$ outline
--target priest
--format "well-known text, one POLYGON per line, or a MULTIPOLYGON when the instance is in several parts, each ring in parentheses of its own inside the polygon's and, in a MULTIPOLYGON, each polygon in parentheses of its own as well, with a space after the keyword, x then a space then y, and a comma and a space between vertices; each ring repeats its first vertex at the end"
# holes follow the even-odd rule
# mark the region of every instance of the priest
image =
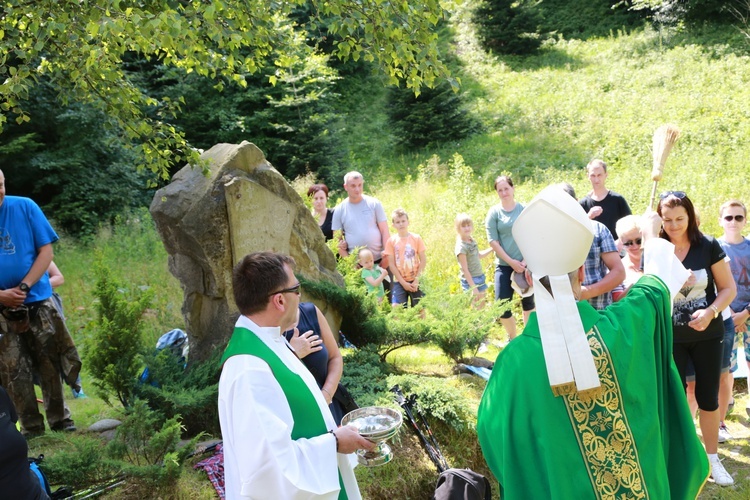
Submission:
POLYGON ((293 272, 294 261, 290 257, 269 252, 258 252, 246 256, 234 267, 232 279, 235 302, 241 314, 222 360, 223 364, 219 385, 219 415, 224 447, 225 486, 227 499, 344 499, 355 500, 361 497, 353 470, 356 459, 352 453, 358 449, 372 449, 375 443, 363 438, 352 425, 337 428, 325 399, 310 372, 293 353, 282 333, 295 322, 299 303, 300 285, 293 272))
POLYGON ((584 301, 578 301, 584 263, 594 234, 584 210, 558 186, 551 186, 542 191, 522 212, 513 228, 513 236, 525 258, 538 305, 523 333, 500 353, 480 403, 477 430, 484 457, 498 480, 502 498, 588 499, 629 498, 688 499, 697 497, 710 472, 705 453, 696 435, 680 379, 672 360, 671 299, 689 275, 675 256, 670 243, 656 237, 660 220, 655 214, 647 216, 645 255, 645 275, 630 289, 624 298, 600 312, 584 301))

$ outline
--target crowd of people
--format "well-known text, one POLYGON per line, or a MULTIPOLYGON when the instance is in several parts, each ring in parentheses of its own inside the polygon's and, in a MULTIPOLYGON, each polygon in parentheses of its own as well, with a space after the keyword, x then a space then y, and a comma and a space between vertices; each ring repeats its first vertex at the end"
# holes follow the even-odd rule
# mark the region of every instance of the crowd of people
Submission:
MULTIPOLYGON (((473 307, 482 307, 488 286, 481 260, 491 254, 495 257, 495 300, 507 300, 520 295, 525 329, 518 337, 511 312, 499 318, 511 341, 498 357, 480 405, 477 430, 485 459, 498 480, 503 498, 581 498, 612 497, 693 498, 710 475, 719 486, 734 483, 718 456, 719 432, 726 409, 720 402, 720 387, 732 387, 726 380, 736 332, 745 334, 747 362, 750 358, 747 330, 750 316, 750 242, 742 236, 747 211, 740 201, 725 202, 718 215, 725 234, 718 241, 700 232, 697 214, 686 192, 663 192, 655 212, 635 217, 622 196, 606 188, 607 164, 596 159, 586 167, 592 190, 579 203, 570 184, 551 185, 525 206, 515 200, 513 180, 499 175, 494 184, 500 202, 490 209, 484 224, 490 248, 481 249, 473 236, 474 222, 466 213, 455 216, 456 254, 462 289, 473 295, 473 307), (689 399, 700 409, 701 444, 694 426, 689 399), (536 439, 527 440, 531 425, 536 439), (532 461, 536 467, 517 467, 532 461)), ((226 448, 231 464, 226 475, 235 490, 250 491, 262 485, 281 496, 312 492, 313 498, 359 498, 346 453, 370 446, 347 427, 336 427, 342 411, 334 404, 342 368, 340 354, 324 317, 313 305, 294 303, 300 289, 291 272, 293 260, 272 254, 250 254, 235 269, 235 280, 251 279, 246 269, 254 261, 254 283, 271 270, 279 278, 254 291, 258 303, 253 310, 243 311, 245 287, 235 286, 235 299, 243 314, 227 350, 220 388, 220 409, 224 439, 237 440, 226 448), (264 453, 249 458, 239 447, 249 431, 264 453), (326 477, 312 482, 303 471, 315 462, 326 477), (287 369, 300 375, 297 380, 283 374, 287 369), (272 355, 282 360, 257 362, 272 355)), ((382 203, 363 193, 364 178, 354 171, 343 178, 348 198, 331 211, 326 207, 328 187, 312 186, 313 211, 323 232, 328 218, 342 257, 359 248, 357 259, 366 289, 398 307, 417 304, 422 293, 418 283, 427 263, 424 240, 409 230, 409 214, 398 208, 390 217, 397 234, 391 235, 382 203)))
MULTIPOLYGON (((750 241, 743 236, 747 215, 744 203, 732 199, 721 206, 718 220, 725 233, 717 240, 701 232, 699 218, 687 192, 662 192, 655 212, 635 217, 622 196, 606 188, 607 164, 596 159, 586 167, 592 190, 579 202, 570 184, 550 185, 526 206, 516 201, 513 180, 505 174, 494 180, 499 202, 488 210, 485 227, 489 248, 481 249, 473 236, 474 222, 466 213, 455 216, 456 254, 462 290, 473 295, 473 307, 483 307, 488 286, 481 259, 494 254, 494 300, 508 300, 518 293, 523 311, 524 335, 516 335, 516 320, 509 310, 499 318, 510 340, 498 357, 480 405, 477 429, 484 456, 499 481, 503 498, 593 498, 601 494, 661 498, 695 497, 709 475, 721 486, 734 484, 718 455, 718 444, 732 438, 723 422, 731 402, 739 335, 744 342, 745 361, 750 365, 750 241), (698 408, 702 446, 692 422, 698 408), (531 460, 538 464, 527 472, 516 465, 531 460), (535 440, 527 441, 528 425, 534 426, 535 440)), ((224 356, 218 401, 224 448, 227 498, 252 497, 261 490, 266 498, 361 498, 353 471, 355 450, 374 447, 351 426, 339 426, 349 404, 342 384, 343 359, 326 318, 314 304, 302 303, 292 258, 267 251, 246 255, 233 269, 233 293, 240 315, 224 356)), ((4 175, 0 176, 0 431, 15 445, 0 469, 11 470, 23 450, 14 432, 16 420, 25 436, 45 432, 32 384, 35 371, 40 376, 47 420, 51 430, 76 429, 62 394, 63 381, 80 392, 80 360, 52 291, 62 275, 51 260, 56 233, 33 200, 5 195, 4 175)), ((334 209, 328 209, 328 187, 320 183, 309 188, 313 213, 326 239, 337 238, 342 257, 355 250, 366 289, 397 307, 416 306, 423 295, 420 283, 427 261, 425 242, 409 229, 409 215, 402 209, 393 210, 390 221, 396 231, 392 236, 382 203, 363 192, 364 177, 351 171, 343 179, 348 197, 334 209)), ((0 475, 0 489, 8 482, 31 491, 30 498, 44 498, 35 487, 0 475)))

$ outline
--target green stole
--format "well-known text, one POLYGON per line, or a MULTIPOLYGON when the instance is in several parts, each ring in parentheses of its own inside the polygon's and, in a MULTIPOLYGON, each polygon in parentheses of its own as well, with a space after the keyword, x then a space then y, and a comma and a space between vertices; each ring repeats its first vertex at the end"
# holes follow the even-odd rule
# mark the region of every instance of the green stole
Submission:
MULTIPOLYGON (((305 382, 298 374, 289 369, 273 350, 266 345, 258 336, 248 329, 241 327, 236 327, 221 360, 222 366, 229 357, 237 355, 250 355, 261 359, 268 364, 274 376, 282 388, 290 408, 294 423, 291 435, 292 440, 315 437, 328 433, 327 427, 318 403, 305 382), (312 407, 319 411, 311 411, 312 407)), ((339 500, 348 500, 340 470, 338 474, 340 486, 339 500)))

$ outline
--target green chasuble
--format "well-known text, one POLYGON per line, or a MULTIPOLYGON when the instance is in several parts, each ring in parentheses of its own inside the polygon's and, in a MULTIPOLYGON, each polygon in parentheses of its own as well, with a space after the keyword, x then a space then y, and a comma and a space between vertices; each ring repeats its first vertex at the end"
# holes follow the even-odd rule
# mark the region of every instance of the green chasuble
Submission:
POLYGON ((522 335, 515 339, 499 354, 479 406, 477 430, 484 457, 497 478, 503 499, 694 499, 710 474, 706 454, 696 434, 682 385, 672 359, 672 327, 669 294, 663 282, 654 276, 644 276, 631 288, 626 297, 602 311, 596 311, 584 300, 577 305, 603 386, 593 394, 554 397, 549 385, 536 315, 532 314, 522 335))
MULTIPOLYGON (((236 327, 221 361, 222 365, 230 356, 245 354, 255 356, 265 361, 269 366, 282 389, 289 405, 294 420, 294 424, 291 434, 291 439, 310 438, 326 434, 328 430, 319 406, 309 388, 303 379, 287 367, 285 363, 259 338, 252 332, 246 328, 236 327)), ((348 498, 343 480, 339 470, 339 478, 340 490, 338 500, 347 500, 348 498)))

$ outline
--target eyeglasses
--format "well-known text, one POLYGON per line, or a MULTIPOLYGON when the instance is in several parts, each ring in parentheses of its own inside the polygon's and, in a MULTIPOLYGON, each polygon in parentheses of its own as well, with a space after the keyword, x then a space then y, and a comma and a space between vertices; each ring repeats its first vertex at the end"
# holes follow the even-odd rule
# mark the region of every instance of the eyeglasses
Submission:
POLYGON ((745 220, 745 215, 733 215, 735 216, 729 215, 727 215, 722 218, 726 221, 730 223, 733 219, 734 220, 738 222, 743 222, 744 218, 745 220))
POLYGON ((299 283, 298 282, 295 286, 277 291, 269 294, 269 297, 277 294, 290 293, 294 293, 300 296, 300 292, 301 284, 299 283))
POLYGON ((660 199, 662 199, 666 198, 670 196, 674 196, 675 198, 682 199, 686 197, 688 195, 683 191, 665 191, 659 195, 660 199))
POLYGON ((635 240, 631 240, 624 242, 623 241, 623 246, 630 247, 628 246, 637 245, 641 245, 642 242, 642 238, 636 238, 635 240))

